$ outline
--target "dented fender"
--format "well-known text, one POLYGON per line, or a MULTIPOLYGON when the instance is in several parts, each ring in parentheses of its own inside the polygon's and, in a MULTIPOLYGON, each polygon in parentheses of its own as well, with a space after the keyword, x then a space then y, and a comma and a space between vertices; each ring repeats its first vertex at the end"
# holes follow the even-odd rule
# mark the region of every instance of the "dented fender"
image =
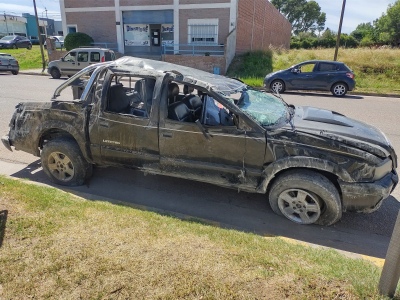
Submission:
POLYGON ((311 157, 301 157, 298 156, 294 157, 288 157, 277 160, 265 167, 262 173, 261 180, 259 185, 256 190, 261 193, 266 193, 268 187, 271 181, 276 175, 282 171, 294 168, 302 168, 313 169, 322 171, 330 173, 338 177, 341 181, 348 182, 355 182, 352 178, 349 173, 338 165, 330 161, 325 160, 311 157))

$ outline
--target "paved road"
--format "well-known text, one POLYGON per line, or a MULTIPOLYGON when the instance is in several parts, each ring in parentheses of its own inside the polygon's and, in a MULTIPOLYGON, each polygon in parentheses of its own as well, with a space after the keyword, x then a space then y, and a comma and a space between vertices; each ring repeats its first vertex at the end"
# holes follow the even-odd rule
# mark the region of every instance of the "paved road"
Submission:
MULTIPOLYGON (((268 206, 264 195, 242 193, 201 183, 185 180, 153 175, 146 176, 140 172, 132 170, 123 170, 112 168, 97 168, 89 185, 67 190, 94 200, 119 201, 129 202, 133 205, 151 207, 160 212, 171 213, 177 216, 189 216, 195 219, 207 219, 228 228, 233 228, 264 235, 279 235, 298 239, 308 242, 366 255, 384 258, 400 205, 399 187, 378 212, 369 215, 345 213, 341 221, 332 227, 309 226, 300 226, 275 215, 268 206)), ((284 97, 287 102, 297 105, 310 105, 334 110, 360 120, 367 122, 380 128, 392 142, 396 150, 400 154, 400 135, 397 127, 397 113, 400 99, 393 98, 348 96, 340 100, 329 95, 313 94, 284 93, 284 97)), ((8 130, 8 123, 17 102, 28 100, 39 101, 48 101, 54 89, 63 81, 45 77, 21 75, 15 76, 0 74, 0 106, 0 135, 5 134, 8 130)), ((20 152, 9 153, 4 147, 0 147, 0 172, 20 178, 28 178, 36 182, 50 183, 40 169, 40 164, 36 157, 20 152)))

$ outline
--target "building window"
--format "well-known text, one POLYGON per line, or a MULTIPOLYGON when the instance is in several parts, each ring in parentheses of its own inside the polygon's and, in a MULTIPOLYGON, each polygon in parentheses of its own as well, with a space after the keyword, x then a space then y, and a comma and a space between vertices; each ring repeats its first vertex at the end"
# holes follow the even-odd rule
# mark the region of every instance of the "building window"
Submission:
POLYGON ((77 32, 77 25, 67 25, 67 32, 69 33, 73 33, 77 32))
POLYGON ((188 19, 188 44, 218 44, 218 19, 188 19))

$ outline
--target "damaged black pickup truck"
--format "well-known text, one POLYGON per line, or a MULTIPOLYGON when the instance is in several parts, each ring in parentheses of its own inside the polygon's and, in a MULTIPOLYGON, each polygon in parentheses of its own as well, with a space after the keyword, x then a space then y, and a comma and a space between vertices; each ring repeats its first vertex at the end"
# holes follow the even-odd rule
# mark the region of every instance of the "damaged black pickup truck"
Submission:
POLYGON ((137 168, 147 173, 167 175, 200 181, 249 192, 266 194, 273 211, 297 223, 331 225, 340 219, 343 211, 371 212, 377 209, 398 183, 396 154, 390 143, 381 131, 371 126, 348 118, 338 113, 311 107, 297 107, 287 104, 276 96, 252 89, 240 81, 182 66, 156 61, 126 57, 115 61, 90 66, 76 74, 56 89, 52 101, 45 103, 19 103, 11 120, 9 134, 1 139, 8 149, 21 150, 41 157, 43 170, 53 182, 63 185, 80 185, 90 178, 94 165, 137 168))

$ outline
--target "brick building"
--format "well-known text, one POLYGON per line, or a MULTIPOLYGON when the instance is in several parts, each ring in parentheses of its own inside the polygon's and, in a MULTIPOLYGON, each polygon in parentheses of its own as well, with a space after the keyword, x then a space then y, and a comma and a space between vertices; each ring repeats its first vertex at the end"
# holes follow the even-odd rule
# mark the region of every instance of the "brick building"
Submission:
POLYGON ((60 0, 60 4, 63 23, 63 32, 67 33, 79 31, 84 32, 92 36, 96 44, 113 48, 123 54, 142 57, 148 57, 196 67, 207 71, 224 73, 235 54, 256 50, 268 49, 270 45, 277 47, 289 47, 291 32, 291 25, 275 8, 268 0, 60 0))

